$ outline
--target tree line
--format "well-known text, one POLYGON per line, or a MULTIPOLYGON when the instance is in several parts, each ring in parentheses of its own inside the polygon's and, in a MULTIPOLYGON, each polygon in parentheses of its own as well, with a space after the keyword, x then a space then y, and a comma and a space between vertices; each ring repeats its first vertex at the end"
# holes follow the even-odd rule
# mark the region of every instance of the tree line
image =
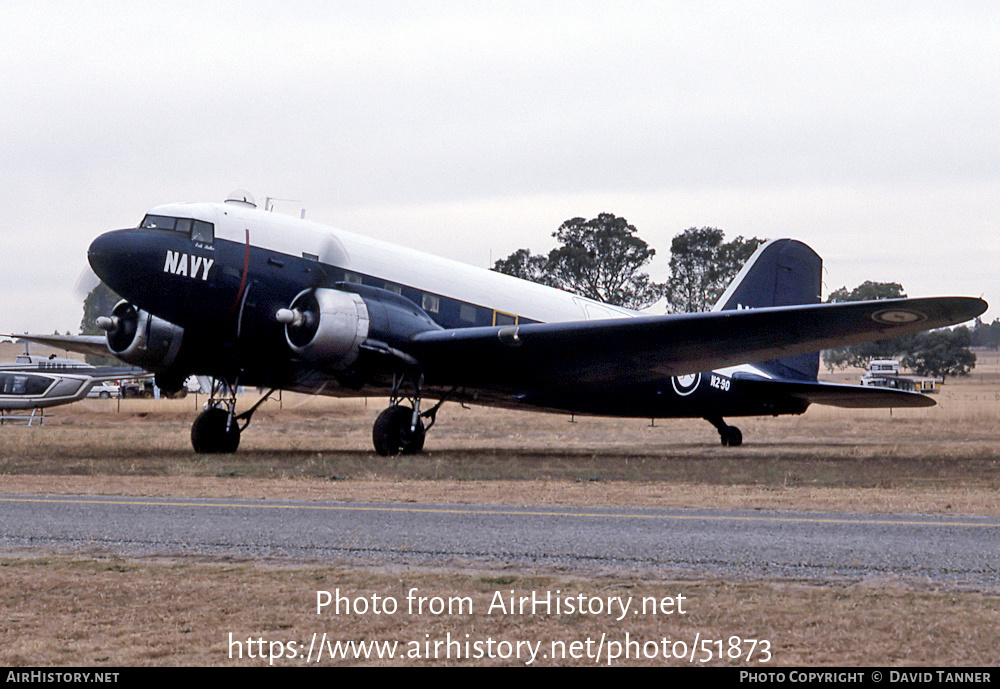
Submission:
POLYGON ((688 229, 674 237, 671 244, 670 279, 661 283, 653 282, 643 270, 655 256, 656 251, 637 235, 636 228, 622 218, 605 212, 590 220, 579 217, 565 221, 553 235, 559 244, 547 254, 532 254, 530 249, 519 249, 506 258, 496 261, 493 270, 575 293, 598 301, 639 310, 665 298, 668 311, 679 313, 704 311, 710 309, 758 246, 766 240, 740 237, 725 243, 723 230, 709 227, 688 229))
MULTIPOLYGON (((973 343, 970 329, 964 325, 952 328, 945 328, 823 351, 823 361, 830 370, 852 366, 865 367, 871 359, 899 359, 902 366, 918 374, 944 378, 948 376, 967 376, 975 366, 976 356, 971 350, 973 343)), ((867 281, 849 292, 844 286, 831 293, 826 300, 831 303, 883 299, 907 297, 901 284, 867 281)))
POLYGON ((971 345, 974 347, 981 347, 996 350, 1000 350, 1000 318, 996 319, 991 323, 984 323, 981 318, 977 318, 974 322, 973 326, 969 328, 971 345))

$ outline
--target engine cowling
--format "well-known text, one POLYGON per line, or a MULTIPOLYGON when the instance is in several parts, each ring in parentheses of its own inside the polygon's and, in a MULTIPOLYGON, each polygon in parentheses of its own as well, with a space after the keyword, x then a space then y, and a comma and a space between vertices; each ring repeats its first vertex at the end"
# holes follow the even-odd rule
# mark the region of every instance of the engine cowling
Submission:
POLYGON ((184 333, 183 328, 144 311, 125 301, 121 301, 114 308, 110 317, 99 318, 97 324, 107 331, 107 339, 109 348, 117 357, 126 362, 154 372, 165 372, 174 364, 180 351, 184 333))
POLYGON ((320 288, 304 291, 298 294, 288 309, 280 309, 277 314, 278 321, 285 324, 285 333, 288 344, 294 353, 303 358, 320 363, 329 370, 346 370, 359 356, 360 346, 368 336, 370 323, 368 308, 364 300, 357 294, 334 289, 320 288))

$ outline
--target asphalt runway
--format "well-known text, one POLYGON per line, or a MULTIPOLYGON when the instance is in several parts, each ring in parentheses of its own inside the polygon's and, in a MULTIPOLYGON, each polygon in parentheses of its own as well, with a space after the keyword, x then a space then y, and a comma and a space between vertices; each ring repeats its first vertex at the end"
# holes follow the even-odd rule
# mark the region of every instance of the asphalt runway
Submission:
POLYGON ((621 571, 654 570, 668 576, 821 580, 899 579, 907 582, 989 589, 1000 588, 1000 518, 876 515, 781 511, 726 511, 683 509, 497 507, 493 506, 140 498, 125 497, 0 495, 0 549, 10 552, 106 554, 133 557, 192 555, 244 559, 269 558, 298 562, 500 567, 518 569, 557 568, 562 571, 621 571))

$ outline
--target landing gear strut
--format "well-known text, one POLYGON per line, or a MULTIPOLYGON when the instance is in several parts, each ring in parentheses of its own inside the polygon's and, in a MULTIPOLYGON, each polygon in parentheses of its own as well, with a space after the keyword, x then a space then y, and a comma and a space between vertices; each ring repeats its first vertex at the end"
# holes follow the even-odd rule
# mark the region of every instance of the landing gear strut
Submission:
POLYGON ((253 407, 239 415, 235 414, 237 383, 231 384, 222 379, 214 379, 210 396, 204 411, 199 414, 192 425, 191 434, 193 448, 198 453, 233 453, 238 449, 241 433, 249 424, 254 411, 270 397, 272 390, 262 397, 253 407))
POLYGON ((429 410, 421 412, 420 405, 422 394, 423 377, 421 373, 415 380, 409 375, 394 376, 389 407, 379 414, 373 426, 373 443, 376 453, 382 456, 392 456, 400 454, 419 454, 423 449, 426 432, 435 424, 437 411, 451 393, 447 395, 429 410), (408 383, 413 392, 408 395, 403 392, 408 383), (430 422, 424 425, 425 418, 430 422), (410 406, 402 404, 405 400, 410 406))
POLYGON ((742 445, 742 435, 740 430, 735 426, 727 425, 721 417, 706 417, 706 420, 714 426, 719 433, 722 446, 731 446, 733 447, 742 445))

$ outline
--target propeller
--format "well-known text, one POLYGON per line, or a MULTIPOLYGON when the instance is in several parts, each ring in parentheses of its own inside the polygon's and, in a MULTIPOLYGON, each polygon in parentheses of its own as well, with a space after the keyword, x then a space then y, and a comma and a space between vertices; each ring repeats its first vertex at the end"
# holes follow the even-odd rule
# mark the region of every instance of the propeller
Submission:
POLYGON ((317 290, 330 282, 327 265, 343 265, 347 257, 346 249, 334 235, 328 234, 322 242, 315 266, 315 273, 308 287, 295 298, 288 308, 278 309, 275 316, 276 321, 286 326, 286 332, 291 342, 302 347, 311 340, 319 326, 320 308, 316 295, 317 290))
POLYGON ((112 291, 107 285, 103 283, 93 270, 88 266, 80 273, 74 288, 74 293, 78 300, 83 306, 85 319, 93 319, 94 325, 110 334, 118 328, 121 314, 116 314, 116 306, 122 301, 121 297, 112 291))
POLYGON ((100 284, 101 280, 88 264, 79 274, 73 289, 74 296, 82 303, 96 287, 100 284))
POLYGON ((289 308, 279 309, 276 315, 276 320, 286 326, 286 331, 289 341, 297 347, 305 347, 316 334, 320 321, 320 312, 321 308, 317 296, 318 286, 321 281, 317 280, 309 289, 302 292, 295 298, 289 308))
POLYGON ((139 311, 131 304, 122 299, 113 310, 111 316, 103 316, 96 319, 96 326, 108 332, 108 345, 114 352, 124 352, 129 346, 135 337, 139 321, 139 311))

